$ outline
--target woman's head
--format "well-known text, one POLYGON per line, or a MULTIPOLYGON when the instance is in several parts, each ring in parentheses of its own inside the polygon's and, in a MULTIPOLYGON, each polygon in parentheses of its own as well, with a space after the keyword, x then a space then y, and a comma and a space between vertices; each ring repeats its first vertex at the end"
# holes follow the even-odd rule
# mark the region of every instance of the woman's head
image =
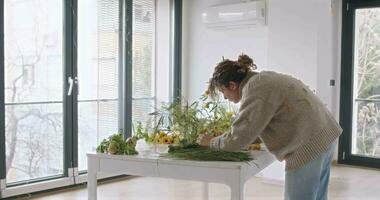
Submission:
POLYGON ((221 62, 215 67, 213 75, 209 82, 208 92, 211 96, 215 96, 218 90, 222 92, 224 96, 224 98, 235 103, 239 102, 241 97, 240 98, 240 93, 239 86, 242 81, 248 73, 256 69, 256 65, 254 64, 252 59, 248 56, 244 54, 241 54, 236 62, 228 59, 226 59, 221 62))

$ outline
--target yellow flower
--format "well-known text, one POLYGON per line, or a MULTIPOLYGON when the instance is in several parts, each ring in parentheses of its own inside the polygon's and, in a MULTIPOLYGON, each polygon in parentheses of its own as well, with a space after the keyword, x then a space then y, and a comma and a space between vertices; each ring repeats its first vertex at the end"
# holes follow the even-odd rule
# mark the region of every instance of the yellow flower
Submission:
POLYGON ((207 128, 203 128, 200 132, 202 134, 209 132, 208 131, 208 129, 207 128))
POLYGON ((161 139, 160 138, 156 136, 153 141, 154 144, 159 144, 161 139))
POLYGON ((173 138, 169 136, 165 136, 164 138, 163 136, 162 143, 165 144, 169 144, 173 143, 173 138))
POLYGON ((208 103, 203 104, 203 108, 208 109, 210 104, 212 103, 210 102, 206 102, 208 103))
POLYGON ((158 135, 158 137, 161 137, 159 138, 166 136, 166 133, 162 131, 160 131, 158 135))
POLYGON ((223 132, 219 130, 214 130, 213 133, 214 138, 215 137, 219 136, 223 134, 223 132))
POLYGON ((229 112, 226 112, 226 116, 229 118, 232 118, 230 117, 234 116, 235 113, 231 111, 227 111, 229 112))
POLYGON ((261 144, 257 143, 253 144, 251 144, 248 146, 248 150, 261 150, 261 144))

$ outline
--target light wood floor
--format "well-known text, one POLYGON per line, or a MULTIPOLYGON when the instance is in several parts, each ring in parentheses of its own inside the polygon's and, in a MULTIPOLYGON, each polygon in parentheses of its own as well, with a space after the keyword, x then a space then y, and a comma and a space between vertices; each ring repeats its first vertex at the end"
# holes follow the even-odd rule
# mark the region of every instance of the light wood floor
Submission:
MULTIPOLYGON (((103 183, 98 186, 98 199, 101 200, 201 200, 202 184, 198 182, 158 178, 138 177, 129 177, 114 181, 110 181, 103 183)), ((367 169, 342 166, 334 166, 332 169, 329 190, 329 200, 380 200, 380 170, 367 169)), ((281 200, 283 192, 283 185, 269 184, 259 178, 253 178, 246 183, 245 196, 247 200, 281 200)), ((32 196, 32 200, 87 200, 87 191, 84 185, 78 188, 41 194, 32 196)), ((229 200, 229 188, 221 184, 210 184, 210 200, 229 200)))

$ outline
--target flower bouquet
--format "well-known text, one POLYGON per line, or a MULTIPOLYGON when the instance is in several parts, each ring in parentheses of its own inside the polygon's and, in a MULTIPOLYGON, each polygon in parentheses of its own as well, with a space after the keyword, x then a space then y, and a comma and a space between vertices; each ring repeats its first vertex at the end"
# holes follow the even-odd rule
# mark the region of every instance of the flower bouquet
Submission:
POLYGON ((206 94, 201 97, 201 99, 190 104, 186 102, 182 99, 178 99, 167 106, 165 106, 151 114, 157 118, 157 123, 154 129, 163 130, 169 133, 174 133, 178 135, 178 142, 174 144, 169 144, 169 150, 167 154, 163 154, 161 156, 182 159, 197 160, 214 161, 248 161, 252 159, 248 153, 244 152, 236 152, 218 151, 210 149, 206 147, 199 146, 196 142, 200 135, 204 134, 208 134, 214 137, 218 136, 230 130, 233 118, 236 113, 231 109, 227 109, 225 105, 221 102, 216 100, 210 100, 206 94))

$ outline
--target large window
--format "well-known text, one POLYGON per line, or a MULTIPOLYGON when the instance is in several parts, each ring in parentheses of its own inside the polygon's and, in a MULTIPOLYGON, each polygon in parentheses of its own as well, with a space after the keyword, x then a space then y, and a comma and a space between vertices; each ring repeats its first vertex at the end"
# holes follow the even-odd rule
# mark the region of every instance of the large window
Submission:
POLYGON ((355 127, 352 132, 352 154, 376 158, 380 158, 380 122, 377 120, 380 119, 380 58, 379 54, 380 50, 380 40, 377 36, 380 32, 380 7, 376 8, 371 8, 357 9, 355 16, 355 43, 354 68, 354 104, 353 127, 355 127))
POLYGON ((175 91, 179 91, 173 76, 180 68, 178 55, 180 55, 179 43, 180 33, 174 26, 180 26, 180 18, 172 19, 181 14, 180 0, 135 0, 131 1, 121 0, 5 0, 0 2, 0 28, 4 33, 4 39, 0 38, 1 77, 0 86, 0 115, 0 180, 0 198, 76 184, 86 181, 86 173, 87 167, 86 152, 94 152, 101 140, 117 132, 122 132, 127 136, 132 134, 132 123, 139 121, 144 123, 149 119, 149 114, 159 103, 170 101, 175 91), (171 61, 176 60, 177 64, 171 61))
POLYGON ((380 166, 380 101, 380 58, 379 54, 380 50, 380 4, 372 1, 365 0, 357 1, 344 1, 343 17, 342 54, 342 68, 341 121, 344 131, 341 141, 340 156, 340 162, 351 164, 378 167, 380 166))

